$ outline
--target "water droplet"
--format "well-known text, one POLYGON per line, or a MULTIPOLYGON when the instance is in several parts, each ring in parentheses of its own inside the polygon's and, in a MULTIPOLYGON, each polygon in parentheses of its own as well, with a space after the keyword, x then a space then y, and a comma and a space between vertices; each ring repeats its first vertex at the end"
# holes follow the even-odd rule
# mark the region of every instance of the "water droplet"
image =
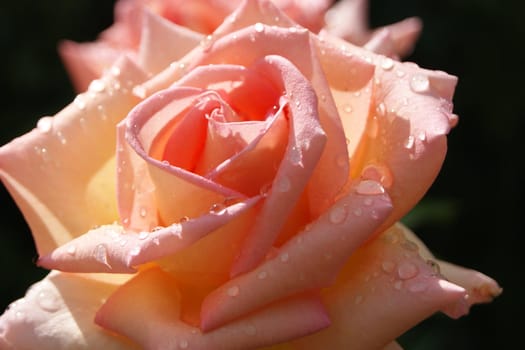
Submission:
POLYGON ((261 33, 264 32, 265 27, 263 26, 265 25, 259 22, 254 25, 254 28, 257 33, 261 33))
POLYGON ((184 216, 180 218, 179 223, 183 223, 188 221, 191 219, 187 216, 184 216))
POLYGON ((117 91, 120 90, 121 86, 120 82, 118 81, 114 81, 112 85, 112 88, 117 91))
POLYGON ((430 85, 429 80, 427 76, 422 74, 415 74, 410 81, 410 86, 413 91, 419 93, 424 92, 428 90, 430 85))
POLYGON ((94 254, 94 258, 99 262, 107 266, 109 266, 107 258, 107 250, 106 246, 102 244, 98 244, 95 249, 94 254))
POLYGON ((289 27, 289 32, 291 33, 295 33, 297 32, 297 28, 292 26, 293 27, 289 27))
POLYGON ((121 72, 120 68, 118 66, 114 66, 112 67, 111 67, 110 71, 112 75, 116 77, 120 76, 121 72))
POLYGON ((386 260, 382 262, 381 267, 384 272, 389 273, 393 272, 396 266, 394 262, 387 260, 386 260))
POLYGON ((73 102, 76 107, 80 110, 84 110, 86 107, 86 102, 84 96, 81 94, 80 94, 76 96, 73 102))
POLYGON ((227 206, 222 203, 216 203, 212 205, 209 210, 211 214, 223 214, 225 211, 226 207, 227 206))
POLYGON ((136 85, 132 90, 132 94, 141 99, 144 99, 147 95, 147 91, 145 87, 141 85, 136 85))
POLYGON ((145 208, 141 208, 139 213, 142 218, 145 218, 147 214, 147 209, 145 208))
POLYGON ((122 248, 123 247, 127 244, 127 240, 123 238, 119 240, 119 244, 122 248))
POLYGON ((233 297, 239 296, 240 290, 238 286, 233 286, 227 289, 227 295, 233 297))
POLYGON ((52 129, 53 125, 53 117, 46 116, 39 119, 38 123, 37 121, 37 126, 38 130, 44 133, 46 133, 50 131, 52 129))
POLYGON ((105 90, 106 86, 104 81, 99 79, 94 79, 89 85, 88 90, 94 92, 99 93, 105 90))
POLYGON ((397 77, 401 78, 405 76, 405 72, 401 70, 397 70, 396 73, 397 77))
POLYGON ((67 254, 71 255, 75 255, 76 251, 76 246, 74 245, 69 245, 66 250, 67 254))
POLYGON ((262 271, 258 273, 257 276, 258 279, 262 280, 266 278, 267 278, 268 274, 266 271, 262 271))
POLYGON ((350 114, 353 110, 352 106, 348 104, 345 104, 343 107, 343 111, 348 114, 349 112, 350 114))
POLYGON ((147 238, 149 235, 149 233, 145 231, 141 231, 143 232, 140 232, 138 236, 139 240, 143 240, 147 238))
POLYGON ((206 52, 210 50, 213 45, 213 36, 211 35, 207 35, 201 42, 200 44, 204 52, 206 52))
POLYGON ((449 116, 448 114, 449 120, 449 125, 451 128, 455 127, 458 123, 459 119, 458 115, 454 114, 450 114, 449 116))
POLYGON ((376 110, 376 114, 377 112, 378 116, 383 117, 386 115, 386 110, 387 110, 385 105, 382 101, 377 107, 376 110))
POLYGON ((407 262, 402 262, 398 267, 398 274, 401 279, 405 280, 413 278, 418 275, 418 268, 413 263, 407 262))
POLYGON ((56 312, 60 307, 60 300, 56 294, 56 293, 52 291, 42 290, 38 293, 37 297, 37 301, 39 306, 44 310, 50 312, 56 312))
POLYGON ((284 263, 285 263, 289 261, 289 254, 286 252, 285 252, 280 255, 280 261, 284 263))
POLYGON ((420 141, 425 142, 427 138, 426 132, 423 130, 418 133, 417 137, 420 141))
POLYGON ((132 248, 129 253, 132 256, 136 256, 140 254, 141 248, 140 246, 136 246, 132 248))
POLYGON ((356 208, 353 210, 353 214, 358 217, 362 215, 362 209, 360 208, 356 208))
POLYGON ((344 206, 335 206, 330 210, 329 217, 330 222, 334 224, 340 224, 344 222, 347 216, 347 208, 344 206))
POLYGON ((371 164, 366 166, 362 173, 362 178, 379 182, 383 187, 388 188, 392 186, 393 182, 393 177, 392 173, 389 168, 383 165, 375 164, 371 164))
POLYGON ((378 195, 384 193, 385 191, 383 187, 379 182, 372 180, 363 180, 356 186, 355 190, 358 194, 365 195, 378 195))
POLYGON ((381 63, 381 67, 385 70, 389 70, 393 68, 394 64, 394 61, 392 59, 388 57, 384 57, 381 63))
POLYGON ((408 136, 404 143, 404 147, 409 150, 413 148, 415 139, 414 136, 410 135, 411 136, 408 136))
POLYGON ((56 135, 62 145, 63 145, 67 144, 67 140, 64 135, 63 135, 61 131, 57 131, 56 135))
POLYGON ((440 275, 441 273, 440 269, 440 265, 435 261, 431 259, 428 259, 426 262, 432 269, 435 275, 440 275))
POLYGON ((291 182, 289 178, 285 176, 282 176, 278 178, 275 185, 276 189, 280 192, 288 192, 291 188, 291 182))
POLYGON ((179 346, 181 349, 185 349, 188 348, 189 344, 188 341, 183 339, 184 340, 180 340, 179 345, 179 346))
POLYGON ((356 299, 354 300, 356 305, 359 304, 361 304, 363 302, 364 298, 362 295, 358 295, 354 298, 356 299))
POLYGON ((15 315, 16 319, 21 320, 25 317, 25 315, 23 311, 16 311, 15 315))

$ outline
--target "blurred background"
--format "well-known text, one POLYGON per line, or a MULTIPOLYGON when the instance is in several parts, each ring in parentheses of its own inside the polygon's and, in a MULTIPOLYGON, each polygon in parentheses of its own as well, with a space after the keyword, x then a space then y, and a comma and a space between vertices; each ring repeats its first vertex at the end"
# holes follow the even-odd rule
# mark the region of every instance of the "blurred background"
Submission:
MULTIPOLYGON (((469 316, 454 321, 438 314, 401 337, 400 342, 406 349, 470 349, 515 348, 513 344, 520 344, 521 316, 525 311, 522 297, 524 270, 522 247, 525 176, 523 150, 525 126, 524 102, 525 98, 525 27, 521 23, 525 10, 525 2, 508 0, 451 0, 429 1, 407 0, 370 0, 370 20, 373 27, 391 23, 410 16, 420 16, 424 23, 424 30, 414 52, 408 59, 426 68, 443 70, 460 77, 454 100, 455 110, 461 120, 449 137, 449 152, 441 173, 428 194, 405 220, 441 258, 482 271, 498 280, 505 293, 491 304, 474 307, 469 316)), ((18 0, 0 4, 0 75, 2 80, 0 144, 29 131, 41 116, 54 114, 74 98, 73 89, 55 49, 61 39, 81 41, 95 40, 97 34, 112 23, 113 1, 71 0, 38 1, 18 0)), ((0 185, 0 196, 3 220, 0 235, 0 312, 12 301, 22 296, 29 285, 47 273, 34 265, 36 254, 28 227, 4 187, 0 185)))

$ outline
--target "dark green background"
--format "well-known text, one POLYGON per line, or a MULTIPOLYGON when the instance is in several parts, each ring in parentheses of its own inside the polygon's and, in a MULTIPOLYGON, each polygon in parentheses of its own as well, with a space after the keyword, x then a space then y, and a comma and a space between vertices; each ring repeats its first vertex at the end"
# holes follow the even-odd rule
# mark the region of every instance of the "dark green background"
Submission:
MULTIPOLYGON (((521 23, 525 10, 524 2, 507 0, 451 0, 429 1, 403 0, 371 0, 371 21, 374 26, 383 25, 415 14, 424 20, 424 32, 411 59, 426 68, 444 70, 460 78, 454 100, 456 113, 460 116, 460 122, 449 138, 449 153, 441 173, 427 196, 405 220, 439 256, 457 263, 478 269, 496 278, 505 289, 504 294, 492 304, 474 307, 470 315, 456 321, 438 315, 424 322, 401 338, 401 343, 408 349, 466 349, 513 348, 512 343, 520 344, 523 321, 520 317, 525 310, 521 296, 524 265, 522 255, 524 172, 522 148, 524 138, 525 68, 525 26, 521 23)), ((76 0, 55 0, 43 1, 19 0, 1 3, 0 8, 0 38, 1 114, 0 145, 31 129, 39 117, 56 113, 73 98, 72 88, 56 52, 56 42, 66 38, 78 41, 93 40, 100 31, 112 23, 112 1, 76 0)), ((1 269, 0 309, 4 309, 10 301, 22 296, 29 285, 46 273, 34 266, 35 252, 30 233, 18 210, 3 187, 0 189, 3 219, 0 240, 0 265, 1 269)))

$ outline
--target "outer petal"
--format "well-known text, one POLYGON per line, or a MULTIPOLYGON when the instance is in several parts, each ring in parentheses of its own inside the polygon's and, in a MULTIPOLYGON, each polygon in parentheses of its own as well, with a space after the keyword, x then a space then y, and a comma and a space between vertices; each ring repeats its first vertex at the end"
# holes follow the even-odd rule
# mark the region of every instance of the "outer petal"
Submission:
POLYGON ((450 281, 461 286, 467 290, 468 294, 467 300, 470 305, 491 302, 493 299, 501 294, 503 290, 495 280, 477 271, 467 268, 459 266, 453 264, 442 260, 436 259, 422 241, 410 230, 402 224, 397 224, 399 230, 402 230, 405 235, 419 246, 420 254, 426 259, 435 263, 441 274, 450 281))
POLYGON ((198 45, 203 36, 186 28, 179 26, 149 11, 144 11, 144 20, 139 51, 139 58, 141 66, 150 74, 156 74, 165 68, 171 63, 179 59, 185 54, 198 45))
POLYGON ((202 306, 202 315, 201 328, 207 331, 279 299, 305 291, 328 286, 333 282, 339 270, 354 250, 372 235, 384 218, 388 216, 391 209, 390 202, 378 183, 364 181, 356 186, 355 191, 339 200, 334 206, 297 236, 281 247, 278 252, 253 270, 227 282, 208 296, 202 306))
POLYGON ((143 73, 127 59, 123 59, 101 81, 95 81, 88 92, 77 97, 74 102, 53 118, 43 118, 36 129, 0 148, 0 176, 22 211, 33 232, 39 254, 45 254, 95 226, 117 220, 115 186, 114 181, 115 126, 139 100, 128 92, 132 86, 144 79, 143 73))
POLYGON ((0 348, 6 350, 11 349, 26 350, 33 349, 63 350, 70 349, 139 349, 125 339, 108 333, 95 325, 93 321, 96 311, 110 294, 116 289, 118 283, 123 280, 113 274, 114 282, 105 282, 78 275, 52 272, 45 278, 30 288, 25 297, 12 303, 6 311, 0 318, 0 348))
POLYGON ((50 255, 42 257, 38 260, 39 265, 51 269, 58 269, 62 271, 79 272, 115 272, 126 273, 135 272, 134 266, 156 260, 175 253, 191 245, 203 237, 228 223, 252 207, 261 198, 255 197, 244 202, 236 203, 217 212, 206 214, 198 218, 169 226, 165 228, 159 228, 151 232, 136 233, 132 232, 125 232, 120 225, 106 225, 90 231, 83 235, 54 250, 50 255))
POLYGON ((416 244, 405 239, 398 227, 394 227, 361 248, 351 257, 340 275, 336 284, 323 292, 324 300, 328 306, 333 324, 325 330, 297 341, 298 349, 378 349, 386 346, 407 330, 439 310, 454 311, 453 317, 467 313, 468 309, 465 299, 466 293, 464 289, 445 280, 438 275, 432 266, 428 265, 418 254, 416 244))
POLYGON ((334 65, 338 57, 342 58, 345 54, 360 57, 376 65, 373 83, 369 91, 372 103, 367 115, 353 113, 341 113, 346 134, 354 135, 355 126, 366 119, 366 127, 357 129, 363 132, 350 138, 349 151, 351 158, 351 178, 356 179, 362 176, 379 180, 383 183, 393 200, 394 210, 391 216, 384 224, 383 230, 392 225, 418 202, 432 183, 439 171, 446 153, 446 135, 457 120, 457 116, 453 115, 451 99, 457 79, 443 72, 425 70, 412 63, 399 63, 387 57, 377 55, 328 36, 318 38, 319 49, 325 53, 320 58, 327 75, 333 76, 339 66, 334 65))
POLYGON ((326 327, 329 323, 322 306, 315 297, 307 295, 284 301, 254 313, 246 318, 229 324, 212 332, 204 333, 180 320, 180 296, 175 280, 168 274, 158 269, 150 269, 142 272, 135 278, 118 290, 106 303, 97 314, 96 322, 106 328, 129 337, 146 349, 240 349, 253 349, 281 342, 305 335, 326 327), (145 318, 149 322, 142 322, 145 318), (135 302, 139 298, 140 303, 135 302))

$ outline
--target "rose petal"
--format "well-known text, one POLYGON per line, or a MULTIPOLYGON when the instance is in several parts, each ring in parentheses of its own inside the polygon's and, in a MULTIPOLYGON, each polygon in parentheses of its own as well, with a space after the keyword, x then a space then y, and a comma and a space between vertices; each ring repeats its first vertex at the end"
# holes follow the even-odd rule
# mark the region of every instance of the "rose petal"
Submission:
MULTIPOLYGON (((107 44, 102 42, 87 43, 79 44, 72 41, 66 40, 59 43, 58 48, 58 52, 70 76, 76 92, 83 92, 87 90, 91 81, 100 77, 104 71, 110 68, 123 53, 122 51, 107 44)), ((126 52, 129 57, 133 57, 133 52, 126 52)))
POLYGON ((354 253, 348 261, 334 286, 330 287, 323 293, 324 301, 328 305, 333 323, 329 328, 311 336, 301 339, 296 342, 300 349, 317 349, 321 348, 340 349, 352 348, 355 344, 364 349, 373 349, 385 347, 397 337, 427 317, 440 310, 448 311, 451 307, 465 314, 468 309, 465 299, 466 293, 464 289, 441 278, 429 264, 419 256, 416 244, 405 239, 402 232, 397 227, 393 227, 354 253))
POLYGON ((333 282, 337 273, 354 250, 372 235, 382 221, 391 212, 390 200, 377 183, 364 182, 357 185, 354 192, 342 198, 330 209, 310 226, 279 249, 279 253, 266 261, 253 270, 229 281, 209 295, 202 304, 201 328, 206 331, 213 329, 249 312, 276 300, 304 291, 328 286, 333 282), (365 194, 360 193, 365 187, 377 189, 373 193, 365 194), (233 298, 230 292, 233 288, 239 291, 233 298))
POLYGON ((137 102, 136 98, 129 94, 129 85, 144 80, 144 73, 130 61, 124 58, 102 80, 94 82, 89 91, 77 97, 74 102, 54 117, 41 120, 38 128, 0 148, 0 176, 22 211, 32 230, 39 254, 45 254, 95 226, 112 222, 118 219, 116 212, 114 174, 115 126, 137 102))
POLYGON ((160 224, 177 222, 184 217, 195 217, 207 212, 213 204, 222 202, 226 198, 244 198, 242 194, 222 186, 191 172, 163 160, 165 148, 176 128, 180 127, 184 128, 184 114, 194 103, 198 103, 199 89, 174 86, 151 97, 134 108, 123 123, 119 127, 119 137, 118 141, 120 146, 119 161, 122 171, 118 178, 119 194, 119 210, 128 227, 139 230, 149 230, 153 219, 160 218, 160 224), (149 211, 140 219, 141 206, 149 211))
POLYGON ((46 268, 72 272, 108 272, 131 273, 135 272, 134 266, 156 260, 175 253, 193 244, 203 237, 230 222, 257 203, 260 198, 255 197, 242 202, 236 203, 215 212, 179 224, 175 224, 149 232, 144 232, 137 233, 126 231, 119 225, 107 225, 94 229, 56 249, 51 254, 40 257, 38 264, 46 268))
POLYGON ((146 10, 144 14, 140 46, 138 55, 141 66, 150 74, 156 74, 173 62, 179 59, 185 54, 195 47, 203 37, 203 35, 195 32, 184 27, 179 26, 151 12, 146 10))
MULTIPOLYGON (((361 176, 381 181, 388 191, 394 203, 394 211, 382 228, 385 229, 394 223, 419 201, 439 172, 446 152, 446 135, 454 124, 451 99, 457 79, 442 72, 425 70, 412 63, 399 63, 387 57, 377 55, 346 43, 335 38, 326 36, 318 39, 319 50, 324 50, 325 54, 320 56, 323 65, 327 71, 334 71, 333 62, 343 51, 353 56, 359 56, 376 65, 374 83, 370 88, 373 103, 367 116, 366 132, 362 136, 355 150, 349 149, 351 157, 351 176, 354 180, 361 176)), ((352 134, 354 129, 349 127, 354 122, 344 120, 345 132, 352 134)), ((363 120, 363 115, 359 115, 356 120, 363 120)), ((343 119, 348 118, 345 114, 341 113, 343 119)), ((353 145, 351 138, 349 148, 353 145)))
POLYGON ((175 278, 159 269, 150 269, 142 272, 112 295, 97 314, 96 323, 107 329, 127 336, 145 348, 158 349, 175 347, 197 349, 211 349, 226 344, 229 349, 239 349, 256 348, 285 341, 314 332, 327 326, 330 322, 325 316, 323 307, 315 297, 306 295, 278 303, 257 312, 244 319, 234 322, 214 331, 206 333, 181 321, 179 317, 181 299, 175 278), (134 302, 141 299, 140 303, 134 302), (146 318, 148 322, 142 322, 146 318))
POLYGON ((459 285, 466 289, 468 293, 467 301, 470 306, 479 303, 484 303, 491 302, 493 299, 501 294, 503 290, 495 280, 475 270, 455 265, 445 261, 437 259, 434 256, 422 241, 410 230, 405 226, 401 224, 397 224, 398 228, 412 241, 416 243, 419 247, 422 257, 435 263, 441 274, 451 282, 459 285))
POLYGON ((93 322, 93 318, 97 309, 103 302, 117 287, 121 280, 120 276, 114 275, 115 280, 111 283, 103 282, 77 275, 51 272, 47 277, 32 286, 27 292, 25 297, 12 303, 0 318, 0 348, 5 349, 92 349, 96 348, 107 349, 135 349, 136 347, 124 338, 109 334, 98 327, 93 322))

